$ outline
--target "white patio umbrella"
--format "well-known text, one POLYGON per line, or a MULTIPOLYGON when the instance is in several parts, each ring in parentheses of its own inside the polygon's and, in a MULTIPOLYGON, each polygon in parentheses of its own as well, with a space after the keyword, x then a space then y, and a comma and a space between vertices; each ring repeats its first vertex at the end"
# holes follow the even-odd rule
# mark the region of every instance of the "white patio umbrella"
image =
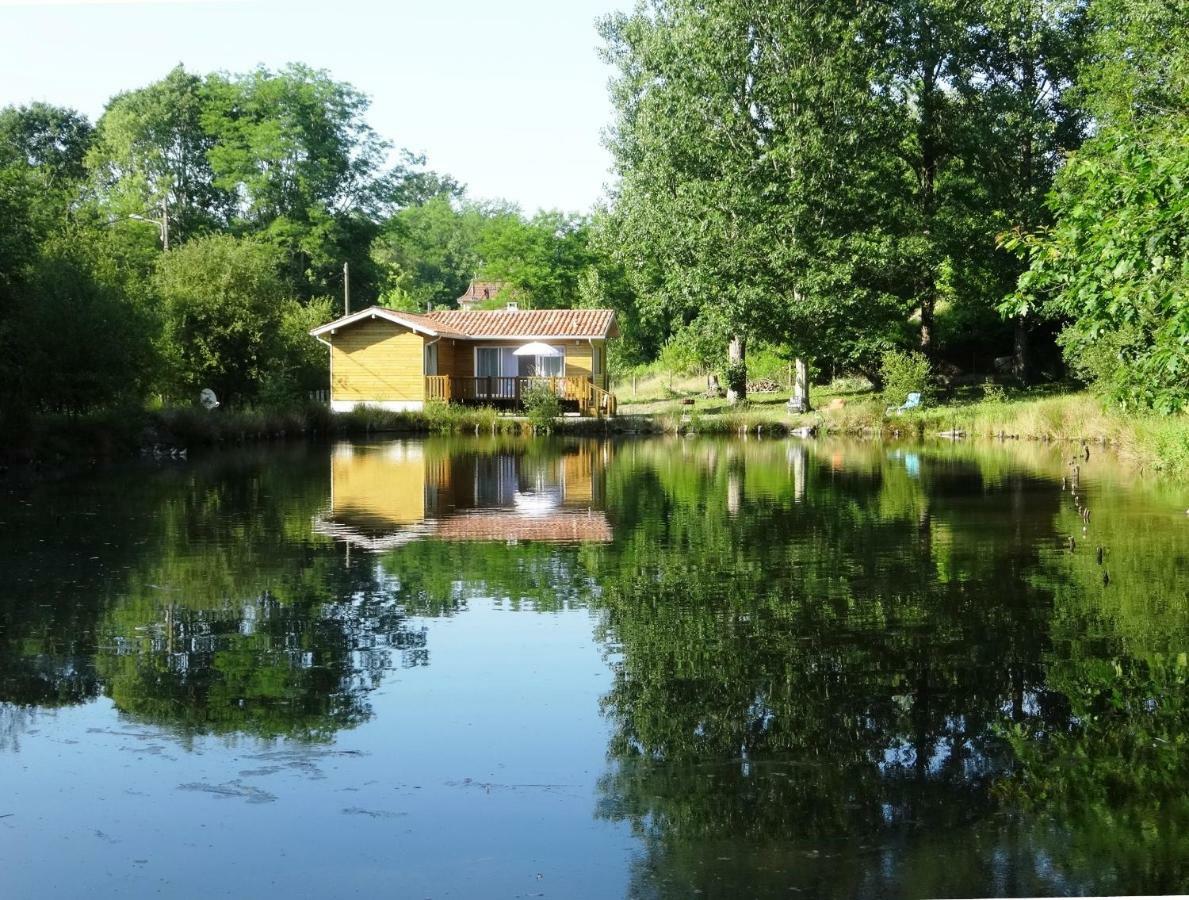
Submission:
POLYGON ((513 355, 519 357, 559 357, 563 355, 558 349, 542 342, 530 342, 520 347, 513 351, 513 355))

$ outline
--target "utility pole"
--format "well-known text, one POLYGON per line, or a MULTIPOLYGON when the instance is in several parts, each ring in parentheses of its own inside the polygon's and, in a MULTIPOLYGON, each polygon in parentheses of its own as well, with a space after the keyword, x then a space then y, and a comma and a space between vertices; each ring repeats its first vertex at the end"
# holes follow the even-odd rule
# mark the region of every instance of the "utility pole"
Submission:
POLYGON ((169 251, 169 217, 168 194, 163 198, 162 209, 162 216, 161 231, 162 235, 163 251, 169 251))
POLYGON ((343 269, 343 276, 344 282, 343 286, 344 304, 344 315, 350 315, 350 298, 349 275, 349 263, 344 262, 343 269))

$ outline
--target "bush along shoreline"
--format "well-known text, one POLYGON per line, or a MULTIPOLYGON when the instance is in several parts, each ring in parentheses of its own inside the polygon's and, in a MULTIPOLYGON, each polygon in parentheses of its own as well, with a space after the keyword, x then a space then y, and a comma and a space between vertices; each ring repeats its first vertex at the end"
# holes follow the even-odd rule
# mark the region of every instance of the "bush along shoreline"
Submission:
POLYGON ((930 405, 902 414, 888 414, 882 397, 872 396, 794 416, 772 404, 747 404, 712 410, 689 408, 623 414, 610 419, 559 417, 551 409, 533 410, 533 415, 511 417, 491 408, 433 404, 420 412, 393 412, 365 405, 347 413, 334 413, 322 402, 288 407, 205 410, 201 406, 154 410, 113 410, 74 416, 42 416, 0 423, 0 465, 51 465, 72 462, 106 462, 138 456, 186 457, 195 450, 292 439, 365 437, 378 434, 405 435, 528 435, 545 432, 577 436, 650 434, 787 436, 840 435, 872 438, 932 438, 1064 441, 1111 446, 1127 464, 1189 478, 1189 416, 1114 413, 1088 393, 1073 393, 1037 398, 991 398, 977 402, 930 405))
POLYGON ((533 409, 527 417, 508 416, 491 407, 462 407, 436 403, 419 412, 394 412, 367 405, 345 413, 333 413, 324 402, 289 406, 207 410, 198 406, 154 410, 117 409, 74 415, 9 416, 0 421, 0 464, 7 466, 26 464, 41 465, 80 461, 109 461, 136 456, 187 457, 193 450, 302 438, 364 437, 375 434, 431 435, 436 434, 530 434, 550 431, 591 435, 642 429, 639 422, 602 419, 553 417, 551 408, 533 409))

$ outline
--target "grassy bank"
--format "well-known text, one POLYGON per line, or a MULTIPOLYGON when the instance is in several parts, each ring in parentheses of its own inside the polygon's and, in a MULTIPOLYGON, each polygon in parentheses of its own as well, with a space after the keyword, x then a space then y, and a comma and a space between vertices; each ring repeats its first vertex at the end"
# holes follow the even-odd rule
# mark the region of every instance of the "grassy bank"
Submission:
POLYGON ((694 394, 704 386, 698 380, 684 397, 675 383, 671 392, 665 380, 661 392, 651 383, 648 399, 620 403, 623 414, 647 420, 660 430, 678 433, 721 433, 781 431, 810 426, 823 433, 926 437, 959 431, 964 437, 1109 443, 1125 459, 1139 466, 1189 477, 1189 416, 1133 415, 1111 409, 1090 394, 1057 386, 1015 391, 992 390, 990 397, 982 386, 955 389, 945 400, 902 415, 886 415, 886 402, 863 381, 846 378, 811 392, 815 410, 805 415, 790 415, 786 410, 787 394, 753 394, 745 405, 731 406, 724 399, 694 394))
POLYGON ((429 432, 427 417, 368 409, 336 416, 322 403, 279 409, 250 408, 207 411, 198 407, 155 410, 118 409, 73 416, 46 415, 34 417, 5 428, 4 438, 0 443, 0 457, 11 463, 50 463, 80 459, 108 460, 143 453, 168 454, 200 448, 303 437, 343 435, 364 435, 374 431, 429 432))
MULTIPOLYGON (((507 416, 492 408, 433 405, 423 412, 391 412, 375 407, 363 407, 348 413, 332 413, 323 402, 284 408, 252 408, 207 410, 196 407, 154 410, 120 409, 73 416, 45 415, 0 423, 0 462, 7 464, 51 464, 82 460, 107 461, 141 454, 173 455, 195 449, 307 437, 363 437, 374 434, 531 434, 534 426, 525 418, 507 416)), ((630 417, 614 420, 560 418, 555 425, 556 432, 601 434, 612 430, 621 431, 657 430, 650 423, 630 417)))
MULTIPOLYGON (((1189 477, 1189 416, 1130 415, 1111 410, 1089 394, 1049 388, 984 396, 981 387, 958 391, 945 401, 902 415, 887 416, 885 402, 862 381, 842 380, 813 392, 814 411, 803 415, 789 415, 784 394, 753 395, 747 403, 734 406, 719 398, 674 393, 621 404, 621 414, 612 420, 560 418, 553 427, 557 433, 598 435, 627 433, 778 434, 809 426, 822 433, 925 437, 957 431, 966 437, 1107 443, 1134 465, 1189 477)), ((7 463, 54 463, 69 460, 107 460, 144 453, 157 453, 303 437, 357 437, 378 434, 521 434, 533 431, 528 420, 501 414, 496 409, 435 405, 423 412, 396 413, 370 407, 334 415, 323 403, 283 409, 216 409, 117 410, 76 417, 47 416, 6 425, 0 435, 0 459, 7 463)))

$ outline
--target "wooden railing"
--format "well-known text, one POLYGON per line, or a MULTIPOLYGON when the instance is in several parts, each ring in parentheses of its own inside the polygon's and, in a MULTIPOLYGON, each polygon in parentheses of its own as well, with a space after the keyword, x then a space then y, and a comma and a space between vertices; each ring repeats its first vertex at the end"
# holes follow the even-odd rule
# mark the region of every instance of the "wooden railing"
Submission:
POLYGON ((474 402, 495 401, 519 404, 524 393, 534 386, 546 385, 563 400, 583 402, 586 395, 584 379, 572 377, 529 377, 480 376, 476 377, 455 377, 451 380, 454 399, 474 402))
POLYGON ((451 376, 439 375, 433 376, 426 376, 426 383, 425 388, 427 401, 440 401, 447 402, 452 399, 451 380, 451 376))
POLYGON ((615 416, 617 408, 617 399, 615 395, 590 382, 589 387, 589 395, 588 408, 598 415, 615 416))
POLYGON ((582 414, 614 415, 616 407, 615 396, 594 384, 586 377, 546 377, 486 376, 466 377, 437 375, 426 377, 426 400, 433 401, 488 404, 516 408, 521 407, 523 394, 535 385, 547 385, 562 401, 574 403, 582 414))

